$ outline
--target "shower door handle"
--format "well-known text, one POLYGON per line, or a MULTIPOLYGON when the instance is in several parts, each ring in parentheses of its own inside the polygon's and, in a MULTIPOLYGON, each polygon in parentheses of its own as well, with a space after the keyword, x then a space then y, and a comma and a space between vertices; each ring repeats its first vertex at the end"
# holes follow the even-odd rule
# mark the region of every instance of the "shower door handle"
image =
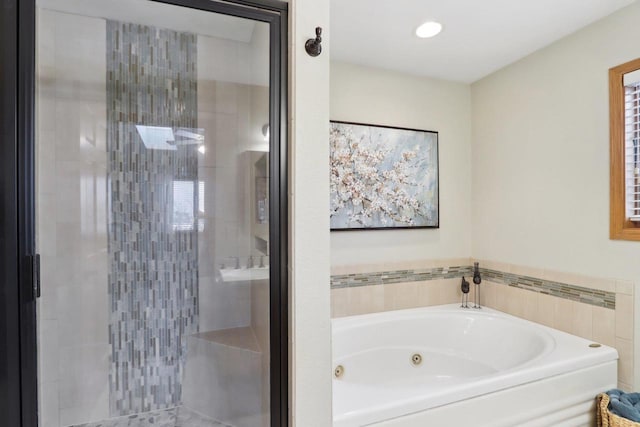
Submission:
POLYGON ((31 256, 30 256, 32 263, 32 271, 33 291, 34 299, 40 298, 41 294, 41 289, 40 270, 41 272, 40 263, 40 254, 36 254, 31 256))

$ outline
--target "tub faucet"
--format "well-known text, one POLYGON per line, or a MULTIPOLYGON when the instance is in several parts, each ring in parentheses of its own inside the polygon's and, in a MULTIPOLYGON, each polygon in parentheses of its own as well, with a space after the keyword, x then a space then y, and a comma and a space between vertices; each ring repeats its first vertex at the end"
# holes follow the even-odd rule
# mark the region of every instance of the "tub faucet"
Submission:
POLYGON ((474 297, 475 303, 473 308, 480 309, 482 308, 480 304, 480 284, 482 280, 481 277, 479 269, 479 264, 478 262, 474 262, 474 266, 473 281, 475 285, 475 293, 474 297))

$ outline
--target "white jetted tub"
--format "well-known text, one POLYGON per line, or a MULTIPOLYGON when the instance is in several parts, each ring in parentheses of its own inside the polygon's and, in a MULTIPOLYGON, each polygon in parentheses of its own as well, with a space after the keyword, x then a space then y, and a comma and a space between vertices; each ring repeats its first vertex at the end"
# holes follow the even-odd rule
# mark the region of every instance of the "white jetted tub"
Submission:
POLYGON ((463 309, 455 305, 446 305, 333 319, 333 358, 334 366, 333 397, 334 427, 370 426, 513 426, 589 426, 595 423, 595 395, 617 385, 617 350, 606 346, 596 346, 590 341, 490 309, 463 309))

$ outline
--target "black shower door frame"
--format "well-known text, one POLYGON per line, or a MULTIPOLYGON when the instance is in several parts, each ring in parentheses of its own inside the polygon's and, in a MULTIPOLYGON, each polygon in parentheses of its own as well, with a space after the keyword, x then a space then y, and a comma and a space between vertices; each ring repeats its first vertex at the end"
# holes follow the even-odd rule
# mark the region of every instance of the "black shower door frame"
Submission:
MULTIPOLYGON (((35 207, 35 78, 36 0, 0 0, 0 424, 4 427, 38 427, 38 401, 36 303, 39 292, 35 238, 36 234, 35 207)), ((271 426, 288 426, 288 220, 287 181, 288 61, 288 4, 277 0, 147 0, 210 12, 219 13, 268 23, 270 27, 270 174, 270 182, 270 350, 271 426)))

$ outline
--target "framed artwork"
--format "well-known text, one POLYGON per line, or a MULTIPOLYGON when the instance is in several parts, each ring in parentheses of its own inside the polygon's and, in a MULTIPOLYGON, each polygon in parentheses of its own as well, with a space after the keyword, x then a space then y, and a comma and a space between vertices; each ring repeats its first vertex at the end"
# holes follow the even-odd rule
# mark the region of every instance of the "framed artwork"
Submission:
POLYGON ((330 218, 331 230, 388 229, 411 228, 439 228, 439 195, 438 132, 363 124, 335 121, 330 122, 330 185, 331 197, 330 218))

